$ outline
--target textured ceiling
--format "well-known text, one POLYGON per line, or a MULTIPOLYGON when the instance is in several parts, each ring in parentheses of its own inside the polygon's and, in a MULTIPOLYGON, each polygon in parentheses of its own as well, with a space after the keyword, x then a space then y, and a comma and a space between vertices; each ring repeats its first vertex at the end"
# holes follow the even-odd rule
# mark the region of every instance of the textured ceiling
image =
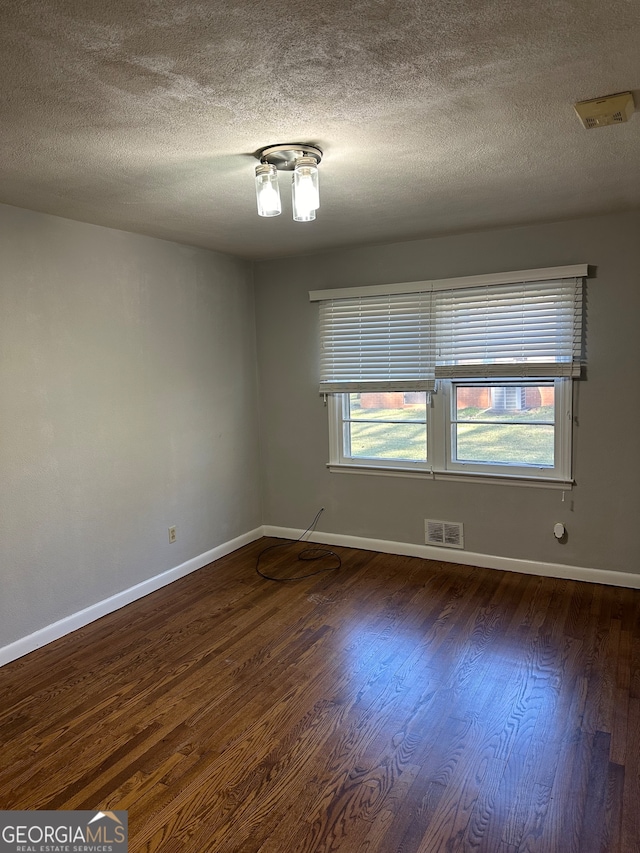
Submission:
POLYGON ((640 114, 620 126, 585 131, 573 111, 573 102, 631 89, 640 108, 640 3, 636 0, 421 0, 329 0, 321 5, 289 0, 271 4, 257 0, 175 0, 2 0, 0 11, 0 202, 202 246, 249 258, 260 258, 578 216, 640 206, 640 114), (288 174, 282 174, 283 216, 259 219, 255 207, 252 152, 267 145, 291 141, 317 143, 326 152, 320 170, 322 204, 315 223, 292 222, 288 174))

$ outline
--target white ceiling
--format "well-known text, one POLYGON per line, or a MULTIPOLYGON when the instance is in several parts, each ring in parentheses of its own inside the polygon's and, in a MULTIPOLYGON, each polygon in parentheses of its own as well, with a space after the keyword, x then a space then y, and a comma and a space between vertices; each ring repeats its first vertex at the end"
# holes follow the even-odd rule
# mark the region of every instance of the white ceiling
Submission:
POLYGON ((257 0, 2 0, 0 28, 0 202, 219 250, 247 258, 261 258, 579 216, 640 206, 640 114, 623 125, 586 131, 573 111, 573 102, 631 89, 640 110, 640 2, 633 0, 328 0, 323 4, 286 0, 275 4, 257 0), (266 145, 292 141, 315 143, 326 152, 320 168, 321 207, 313 224, 291 221, 288 174, 281 175, 284 215, 269 220, 256 216, 252 153, 266 145))

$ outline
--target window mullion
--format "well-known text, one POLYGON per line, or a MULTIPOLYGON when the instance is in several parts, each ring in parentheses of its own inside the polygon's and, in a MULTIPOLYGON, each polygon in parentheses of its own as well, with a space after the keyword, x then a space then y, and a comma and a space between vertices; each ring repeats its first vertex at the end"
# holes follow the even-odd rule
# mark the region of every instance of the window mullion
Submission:
POLYGON ((446 426, 447 389, 448 383, 441 380, 438 384, 438 393, 432 395, 427 414, 428 420, 428 458, 430 462, 431 469, 435 471, 445 471, 445 456, 447 424, 446 426))
POLYGON ((344 462, 345 454, 345 437, 343 431, 343 419, 342 421, 344 403, 342 395, 331 394, 327 396, 328 419, 329 425, 329 465, 336 465, 344 462))
POLYGON ((554 440, 555 458, 556 462, 555 469, 563 478, 570 479, 572 474, 572 461, 571 456, 573 420, 572 405, 573 383, 571 379, 563 378, 555 381, 556 405, 555 409, 556 421, 554 440))

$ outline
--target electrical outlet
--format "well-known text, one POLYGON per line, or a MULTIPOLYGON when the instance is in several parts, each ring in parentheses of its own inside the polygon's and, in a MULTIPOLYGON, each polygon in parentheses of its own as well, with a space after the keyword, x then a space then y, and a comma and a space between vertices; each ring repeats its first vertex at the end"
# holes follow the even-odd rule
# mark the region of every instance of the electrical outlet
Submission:
POLYGON ((177 540, 176 526, 172 526, 168 528, 169 542, 173 543, 177 540))

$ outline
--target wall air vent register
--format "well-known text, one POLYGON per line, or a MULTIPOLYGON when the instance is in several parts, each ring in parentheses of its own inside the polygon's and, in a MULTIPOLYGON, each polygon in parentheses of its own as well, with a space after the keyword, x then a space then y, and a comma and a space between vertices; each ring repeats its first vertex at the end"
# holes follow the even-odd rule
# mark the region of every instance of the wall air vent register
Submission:
POLYGON ((460 548, 464 548, 463 523, 425 519, 425 540, 426 544, 441 547, 460 548))

